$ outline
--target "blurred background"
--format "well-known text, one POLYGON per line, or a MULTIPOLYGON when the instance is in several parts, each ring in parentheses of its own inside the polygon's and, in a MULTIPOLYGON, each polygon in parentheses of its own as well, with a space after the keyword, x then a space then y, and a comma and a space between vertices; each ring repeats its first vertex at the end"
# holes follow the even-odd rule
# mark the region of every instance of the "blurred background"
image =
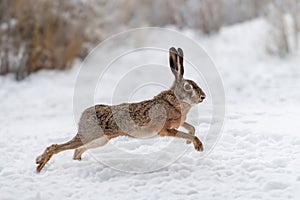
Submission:
MULTIPOLYGON (((92 0, 0 0, 0 186, 1 199, 108 199, 201 199, 256 199, 277 200, 287 199, 300 200, 300 195, 300 66, 299 34, 300 30, 300 0, 92 0), (72 161, 73 151, 67 151, 55 156, 40 174, 35 173, 35 158, 50 144, 66 142, 76 134, 77 126, 74 117, 74 89, 78 79, 78 74, 82 75, 83 90, 78 96, 88 100, 88 107, 93 103, 110 103, 112 93, 122 100, 137 101, 151 98, 159 92, 172 84, 173 76, 168 66, 168 50, 170 46, 181 47, 180 43, 184 44, 185 60, 185 77, 194 79, 207 94, 205 101, 192 109, 186 121, 196 126, 196 135, 202 140, 206 151, 209 143, 206 137, 211 127, 219 122, 222 126, 221 137, 215 138, 214 149, 202 158, 192 145, 186 145, 185 141, 161 137, 143 140, 120 137, 109 142, 117 148, 143 156, 145 162, 140 162, 133 157, 119 156, 107 145, 84 154, 81 162, 72 161), (79 74, 81 62, 96 45, 113 35, 130 29, 149 26, 162 27, 192 39, 190 43, 179 39, 173 42, 167 31, 162 34, 136 34, 121 40, 113 40, 101 51, 96 51, 88 63, 96 69, 79 74), (198 76, 187 62, 193 53, 197 61, 196 72, 209 68, 205 61, 211 58, 224 86, 226 114, 214 124, 210 117, 216 112, 210 93, 214 89, 210 83, 218 81, 207 76, 198 76), (141 166, 148 166, 168 160, 180 148, 187 148, 183 155, 166 168, 145 174, 129 174, 115 170, 96 161, 93 157, 104 157, 117 165, 130 169, 141 166), (103 63, 109 59, 112 54, 118 57, 101 81, 91 78, 99 75, 99 68, 104 69, 103 63), (118 56, 128 50, 148 44, 152 41, 154 47, 163 46, 162 51, 155 49, 144 49, 122 57, 118 56), (203 47, 208 55, 198 55, 190 47, 194 45, 203 47), (143 83, 153 79, 165 82, 164 86, 152 84, 146 85, 143 83), (157 159, 151 161, 144 152, 156 152, 157 159), (171 141, 177 142, 171 151, 163 147, 171 141), (85 95, 85 87, 93 91, 92 97, 85 95), (149 70, 152 64, 158 66, 156 70, 149 70), (130 71, 136 64, 141 68, 130 71)), ((80 114, 85 107, 78 110, 80 114)))
POLYGON ((16 79, 20 80, 41 69, 55 69, 62 70, 70 68, 75 58, 83 59, 94 46, 109 36, 130 28, 150 26, 160 27, 173 26, 178 29, 193 29, 197 35, 205 37, 217 34, 224 27, 257 18, 264 18, 267 22, 265 31, 269 38, 262 38, 262 41, 267 41, 261 47, 271 54, 281 57, 288 55, 298 48, 300 25, 300 9, 299 0, 181 0, 165 1, 113 0, 109 1, 101 0, 60 0, 56 1, 38 0, 1 0, 0 5, 0 75, 11 73, 15 74, 16 79))

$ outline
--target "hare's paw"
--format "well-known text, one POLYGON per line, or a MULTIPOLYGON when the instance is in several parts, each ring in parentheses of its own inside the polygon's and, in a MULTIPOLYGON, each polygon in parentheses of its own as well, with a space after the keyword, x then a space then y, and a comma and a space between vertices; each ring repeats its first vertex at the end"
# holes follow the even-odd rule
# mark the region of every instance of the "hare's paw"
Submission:
POLYGON ((80 161, 81 160, 81 156, 82 154, 80 150, 81 149, 75 149, 73 156, 73 160, 79 160, 80 161))
POLYGON ((38 164, 42 163, 43 159, 43 155, 41 155, 37 157, 36 160, 36 164, 38 164))
POLYGON ((194 147, 197 151, 203 151, 203 145, 201 141, 196 137, 195 138, 193 141, 194 147))
POLYGON ((45 154, 45 153, 41 155, 36 158, 36 164, 38 164, 37 168, 36 166, 36 171, 39 172, 42 170, 42 169, 50 159, 51 157, 51 155, 45 154))

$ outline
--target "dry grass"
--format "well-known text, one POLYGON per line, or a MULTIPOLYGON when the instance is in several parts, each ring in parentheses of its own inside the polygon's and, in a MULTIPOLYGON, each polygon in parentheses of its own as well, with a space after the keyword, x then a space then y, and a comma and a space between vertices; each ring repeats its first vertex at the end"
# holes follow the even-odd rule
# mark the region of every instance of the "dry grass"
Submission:
POLYGON ((32 73, 42 69, 54 69, 63 70, 71 67, 73 61, 78 55, 84 42, 84 23, 80 23, 80 19, 75 19, 73 13, 72 6, 60 2, 62 1, 50 1, 42 0, 38 1, 32 0, 2 0, 0 4, 1 9, 5 8, 4 12, 0 12, 0 16, 2 27, 0 30, 0 74, 15 73, 18 80, 20 80, 32 73))
POLYGON ((269 11, 267 14, 267 19, 270 26, 267 38, 266 48, 268 53, 278 56, 283 57, 289 54, 298 49, 299 38, 300 30, 300 0, 288 0, 282 1, 270 0, 270 6, 269 11))

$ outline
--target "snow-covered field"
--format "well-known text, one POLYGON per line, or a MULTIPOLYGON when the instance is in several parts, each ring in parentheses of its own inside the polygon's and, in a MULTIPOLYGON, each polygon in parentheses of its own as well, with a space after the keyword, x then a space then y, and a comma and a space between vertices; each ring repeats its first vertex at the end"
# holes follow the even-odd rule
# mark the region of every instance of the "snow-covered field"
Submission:
MULTIPOLYGON (((221 138, 211 153, 204 158, 190 146, 183 156, 166 168, 148 173, 128 173, 115 170, 98 162, 88 153, 84 154, 82 161, 72 161, 73 151, 66 151, 54 157, 40 174, 35 173, 35 159, 49 144, 65 142, 76 134, 76 125, 73 118, 73 91, 79 67, 75 66, 72 70, 65 72, 39 72, 21 82, 15 82, 12 76, 0 77, 0 125, 0 200, 19 199, 159 199, 279 199, 292 199, 296 200, 300 198, 300 91, 300 52, 283 59, 274 58, 265 54, 263 41, 265 24, 261 19, 245 23, 225 28, 218 35, 200 38, 192 31, 184 31, 185 34, 193 38, 206 49, 215 62, 222 77, 226 95, 226 116, 221 138)), ((122 142, 147 151, 149 144, 143 147, 137 146, 137 141, 124 138, 118 138, 112 141, 115 145, 122 145, 122 142)), ((109 157, 110 152, 104 147, 90 151, 95 155, 104 154, 109 157)), ((126 165, 137 165, 134 161, 128 161, 126 165)), ((107 93, 111 88, 104 87, 102 91, 107 93)), ((187 145, 182 141, 177 145, 187 145)), ((201 139, 201 132, 196 133, 201 139)), ((161 138, 164 142, 169 139, 161 138)), ((208 128, 204 124, 203 129, 208 128)), ((146 92, 145 97, 149 98, 146 92)))

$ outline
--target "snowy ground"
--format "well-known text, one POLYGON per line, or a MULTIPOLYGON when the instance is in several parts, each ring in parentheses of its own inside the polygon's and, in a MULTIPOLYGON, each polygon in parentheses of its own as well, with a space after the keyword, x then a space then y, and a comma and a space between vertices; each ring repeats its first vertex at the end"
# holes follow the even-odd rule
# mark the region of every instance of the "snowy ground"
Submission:
MULTIPOLYGON (((79 67, 67 72, 40 72, 21 82, 15 82, 12 76, 0 77, 1 88, 0 93, 0 124, 0 200, 17 199, 160 199, 292 199, 300 199, 300 127, 299 123, 300 109, 300 54, 293 55, 283 60, 265 55, 263 47, 263 37, 264 21, 256 20, 251 22, 224 28, 219 35, 199 39, 192 31, 184 32, 205 47, 216 63, 222 77, 226 94, 226 117, 222 136, 215 148, 207 157, 203 158, 190 146, 185 154, 178 160, 166 168, 150 173, 135 174, 117 171, 98 163, 88 153, 84 154, 81 162, 72 160, 72 151, 62 153, 54 157, 40 174, 35 173, 35 159, 50 143, 62 143, 71 138, 76 132, 72 107, 73 89, 79 67)), ((136 141, 119 138, 114 141, 116 145, 123 141, 134 146, 136 141)), ((105 148, 93 150, 96 154, 109 154, 105 148)), ((183 141, 180 145, 186 145, 183 141)))

